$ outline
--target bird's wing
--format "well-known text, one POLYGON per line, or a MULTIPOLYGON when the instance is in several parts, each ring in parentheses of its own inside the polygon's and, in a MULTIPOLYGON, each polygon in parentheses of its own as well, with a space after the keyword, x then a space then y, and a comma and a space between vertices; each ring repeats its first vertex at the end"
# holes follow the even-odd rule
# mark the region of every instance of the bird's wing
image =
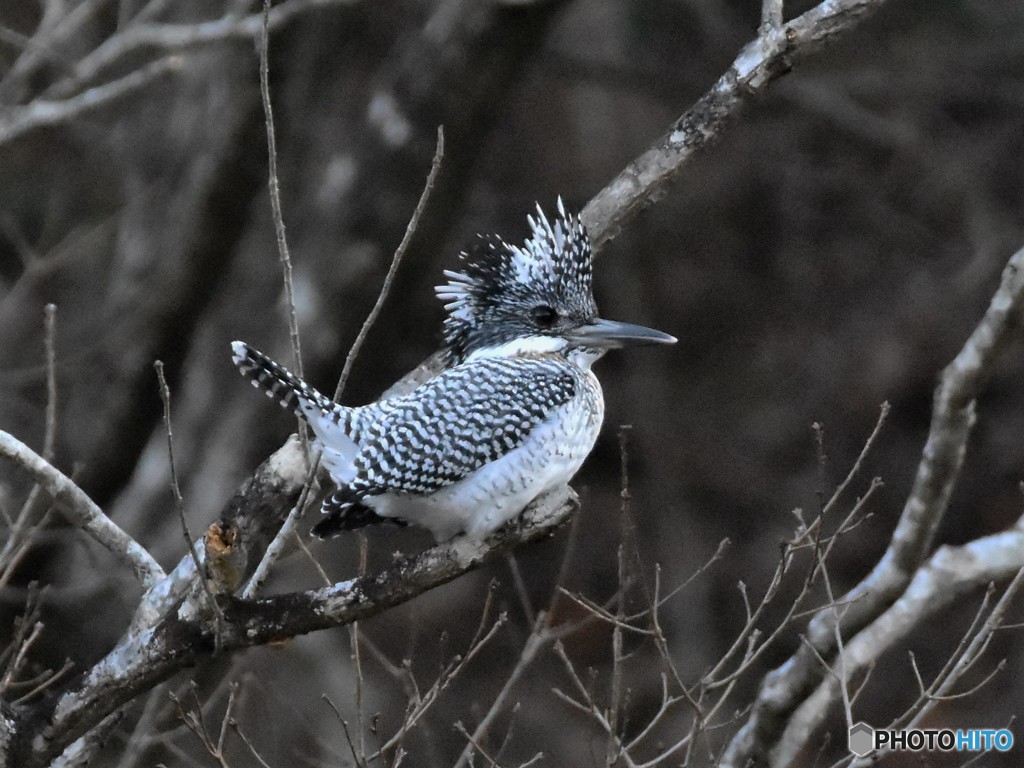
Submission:
POLYGON ((427 494, 459 481, 486 464, 499 459, 523 443, 532 430, 550 418, 552 410, 569 401, 576 393, 576 380, 572 374, 556 361, 520 359, 486 359, 463 364, 447 370, 409 395, 375 404, 377 418, 358 419, 364 428, 359 437, 360 448, 356 476, 338 495, 338 503, 388 492, 427 494))

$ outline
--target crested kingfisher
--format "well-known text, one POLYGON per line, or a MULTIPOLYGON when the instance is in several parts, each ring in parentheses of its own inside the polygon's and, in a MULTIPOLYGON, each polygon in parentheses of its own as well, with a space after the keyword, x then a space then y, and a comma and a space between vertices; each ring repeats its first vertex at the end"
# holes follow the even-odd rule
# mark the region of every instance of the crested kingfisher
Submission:
POLYGON ((538 205, 537 216, 528 218, 532 233, 520 247, 493 235, 481 235, 460 255, 462 271, 444 271, 448 282, 435 288, 447 311, 443 332, 444 370, 410 393, 357 407, 340 406, 260 352, 239 341, 232 342, 233 360, 243 375, 283 407, 291 409, 311 426, 322 461, 337 489, 323 501, 324 518, 312 529, 315 535, 327 537, 385 519, 426 527, 439 542, 461 533, 480 540, 520 513, 532 500, 570 481, 594 446, 605 413, 602 389, 590 366, 608 350, 632 344, 672 344, 677 339, 654 329, 599 318, 592 290, 592 248, 579 215, 567 215, 560 199, 557 218, 550 222, 538 205))

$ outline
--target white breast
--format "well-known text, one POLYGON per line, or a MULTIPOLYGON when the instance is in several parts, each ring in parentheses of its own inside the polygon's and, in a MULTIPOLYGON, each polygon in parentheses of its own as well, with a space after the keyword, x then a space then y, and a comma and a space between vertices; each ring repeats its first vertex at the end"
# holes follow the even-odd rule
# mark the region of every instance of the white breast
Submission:
POLYGON ((580 393, 569 402, 554 410, 548 420, 534 429, 522 444, 502 457, 482 467, 462 480, 429 495, 385 494, 367 499, 365 503, 381 516, 402 518, 430 530, 437 541, 444 541, 461 532, 475 539, 482 539, 517 515, 534 499, 566 483, 574 476, 593 447, 603 421, 603 398, 595 377, 587 370, 580 393))

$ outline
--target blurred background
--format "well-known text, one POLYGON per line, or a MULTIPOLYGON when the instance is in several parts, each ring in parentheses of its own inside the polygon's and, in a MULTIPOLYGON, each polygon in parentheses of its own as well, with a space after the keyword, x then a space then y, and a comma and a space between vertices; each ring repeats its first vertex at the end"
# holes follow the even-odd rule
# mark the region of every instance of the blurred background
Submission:
MULTIPOLYGON (((1016 0, 889 0, 874 17, 778 82, 681 175, 673 190, 602 251, 594 273, 601 314, 662 329, 681 339, 675 348, 619 352, 597 365, 608 401, 605 432, 574 484, 583 499, 565 572, 565 588, 604 603, 616 592, 620 522, 618 425, 627 424, 637 573, 650 585, 658 563, 664 585, 679 585, 729 539, 723 558, 662 609, 662 622, 679 671, 694 681, 724 653, 744 622, 739 580, 759 599, 796 524, 796 507, 813 519, 820 496, 844 478, 888 399, 892 414, 849 500, 878 475, 886 483, 870 502, 871 517, 843 540, 829 570, 837 591, 857 583, 883 551, 908 491, 927 431, 933 386, 986 308, 1008 256, 1024 243, 1024 5, 1016 0), (824 424, 827 464, 819 471, 813 423, 824 424)), ((99 47, 153 23, 190 24, 259 9, 238 0, 5 0, 0 10, 0 109, 78 92, 178 52, 181 66, 100 109, 0 141, 0 427, 39 450, 45 423, 44 304, 55 302, 59 413, 55 462, 167 567, 186 554, 171 492, 154 359, 164 360, 172 392, 177 467, 192 531, 205 529, 240 482, 294 430, 295 422, 252 391, 230 364, 228 342, 242 338, 284 362, 291 361, 283 288, 268 200, 266 139, 253 38, 241 36, 184 47, 126 46, 90 72, 99 47), (33 34, 54 17, 67 24, 47 39, 33 34)), ((557 0, 501 3, 472 0, 389 0, 306 7, 273 30, 269 54, 282 203, 292 260, 306 379, 330 393, 422 190, 440 123, 446 131, 443 172, 382 315, 358 359, 343 402, 367 403, 437 348, 442 311, 431 290, 475 232, 523 238, 532 206, 579 208, 712 84, 755 33, 762 4, 755 0, 557 0)), ((410 667, 424 687, 472 640, 490 583, 508 622, 407 738, 404 766, 451 765, 467 742, 452 724, 473 728, 515 666, 534 611, 547 604, 568 547, 566 531, 543 543, 364 623, 362 707, 386 738, 401 722, 407 691, 377 656, 410 667)), ((230 680, 242 681, 235 717, 270 765, 348 765, 352 755, 325 693, 352 724, 358 719, 349 631, 337 630, 239 654, 179 677, 136 706, 103 755, 104 765, 210 764, 196 738, 178 724, 166 694, 194 678, 217 724, 230 680), (145 750, 123 750, 144 708, 145 750)), ((6 645, 31 581, 47 585, 37 663, 57 667, 69 656, 81 670, 104 654, 123 630, 139 594, 133 580, 78 531, 54 523, 0 591, 0 646, 6 645)), ((1024 342, 1016 341, 984 393, 969 454, 938 543, 959 543, 1008 527, 1024 510, 1024 342)), ((572 686, 550 653, 531 666, 512 691, 520 706, 501 764, 517 765, 542 750, 544 766, 602 765, 605 738, 550 691, 572 686)), ((908 649, 927 678, 938 671, 975 615, 980 592, 882 659, 854 710, 868 723, 887 723, 917 696, 908 649)), ((981 694, 938 707, 929 726, 1003 727, 1024 702, 1024 638, 1019 628, 998 634, 986 672, 1003 656, 1010 664, 981 694)), ((632 637, 626 680, 636 723, 657 709, 659 665, 649 645, 632 637)), ((568 655, 603 681, 612 659, 608 627, 594 623, 566 641, 568 655)), ((369 530, 370 567, 431 543, 423 531, 369 530)), ((357 572, 357 538, 309 545, 332 579, 357 572)), ((718 752, 756 688, 758 673, 740 684, 700 760, 718 752)), ((283 561, 268 590, 303 589, 322 583, 298 553, 283 561)), ((28 489, 24 476, 0 465, 0 508, 13 515, 28 489)), ((760 659, 760 671, 782 662, 800 643, 798 624, 760 659)), ((824 753, 829 763, 845 753, 844 724, 837 707, 824 753)), ((664 730, 669 744, 689 720, 682 711, 664 730)), ((512 708, 500 716, 490 746, 499 749, 512 708)), ((1020 748, 985 765, 1019 765, 1020 748)), ((787 18, 813 5, 787 2, 787 18)), ((243 749, 232 764, 256 764, 243 749)))

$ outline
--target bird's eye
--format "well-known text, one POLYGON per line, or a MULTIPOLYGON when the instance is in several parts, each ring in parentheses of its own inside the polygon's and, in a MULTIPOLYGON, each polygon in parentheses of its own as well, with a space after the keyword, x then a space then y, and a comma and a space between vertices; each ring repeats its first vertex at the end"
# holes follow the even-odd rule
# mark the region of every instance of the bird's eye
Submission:
POLYGON ((558 312, 553 307, 546 305, 538 305, 532 309, 531 314, 533 321, 538 327, 545 328, 551 328, 559 318, 558 312))

